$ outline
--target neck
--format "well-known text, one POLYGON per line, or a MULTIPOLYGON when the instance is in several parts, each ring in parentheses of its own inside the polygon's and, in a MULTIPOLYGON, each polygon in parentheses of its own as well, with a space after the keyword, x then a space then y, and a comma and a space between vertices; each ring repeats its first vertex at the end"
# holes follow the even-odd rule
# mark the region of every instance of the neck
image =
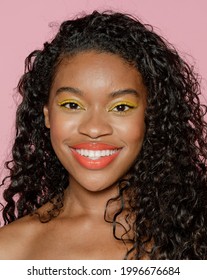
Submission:
MULTIPOLYGON (((86 215, 94 216, 103 218, 105 211, 107 203, 110 199, 116 197, 118 194, 118 186, 116 185, 111 186, 103 190, 99 191, 90 191, 78 185, 78 183, 71 179, 69 187, 65 190, 64 207, 64 212, 71 216, 86 215)), ((114 208, 120 207, 116 204, 120 202, 117 202, 112 204, 107 207, 107 213, 109 210, 112 214, 115 210, 114 208)))

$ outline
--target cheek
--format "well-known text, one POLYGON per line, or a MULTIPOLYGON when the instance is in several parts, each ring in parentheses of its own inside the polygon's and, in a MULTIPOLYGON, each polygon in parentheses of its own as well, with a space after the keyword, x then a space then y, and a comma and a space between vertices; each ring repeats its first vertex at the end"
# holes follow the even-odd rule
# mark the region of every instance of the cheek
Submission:
POLYGON ((51 117, 50 122, 50 131, 51 141, 53 145, 61 144, 59 143, 64 141, 70 134, 74 129, 74 121, 67 117, 67 118, 63 115, 58 115, 56 116, 55 114, 51 117))
POLYGON ((145 126, 144 117, 138 117, 134 118, 130 118, 126 121, 123 120, 117 128, 117 130, 119 134, 119 136, 126 145, 131 149, 139 151, 141 146, 142 145, 145 133, 145 126))

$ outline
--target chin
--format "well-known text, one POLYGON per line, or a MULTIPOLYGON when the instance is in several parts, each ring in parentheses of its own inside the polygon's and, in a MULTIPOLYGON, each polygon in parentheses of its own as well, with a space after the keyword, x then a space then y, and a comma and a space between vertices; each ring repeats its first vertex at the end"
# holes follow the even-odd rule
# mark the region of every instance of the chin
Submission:
POLYGON ((103 192, 107 190, 109 190, 113 188, 114 190, 115 186, 114 184, 110 185, 104 185, 96 184, 96 187, 93 186, 92 188, 91 185, 83 186, 86 190, 90 192, 95 192, 93 193, 98 192, 103 192))
MULTIPOLYGON (((107 190, 111 190, 115 188, 116 188, 116 180, 111 182, 107 182, 103 180, 107 178, 103 178, 102 180, 97 178, 90 178, 93 180, 87 179, 89 180, 78 180, 76 181, 76 185, 90 192, 101 192, 107 190)), ((72 181, 71 183, 73 184, 72 181)))

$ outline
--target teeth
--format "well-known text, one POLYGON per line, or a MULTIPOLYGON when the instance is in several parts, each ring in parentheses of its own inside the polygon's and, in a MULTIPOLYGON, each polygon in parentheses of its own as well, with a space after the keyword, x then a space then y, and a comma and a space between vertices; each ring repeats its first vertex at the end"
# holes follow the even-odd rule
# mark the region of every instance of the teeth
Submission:
POLYGON ((95 160, 100 158, 101 157, 110 156, 117 152, 118 151, 117 149, 113 150, 96 150, 98 151, 90 150, 80 149, 76 149, 77 154, 78 153, 82 156, 89 157, 91 159, 95 160))

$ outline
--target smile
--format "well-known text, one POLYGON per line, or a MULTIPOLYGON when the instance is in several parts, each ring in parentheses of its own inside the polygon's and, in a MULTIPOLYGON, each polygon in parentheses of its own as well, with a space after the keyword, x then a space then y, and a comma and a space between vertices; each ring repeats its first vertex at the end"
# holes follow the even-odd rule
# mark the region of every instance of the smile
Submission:
POLYGON ((90 150, 80 149, 76 149, 76 152, 82 156, 90 158, 92 160, 96 160, 102 157, 110 156, 116 153, 117 151, 118 153, 118 149, 112 150, 96 150, 98 151, 90 150))
POLYGON ((104 168, 111 164, 114 159, 119 155, 121 148, 116 147, 101 143, 84 143, 71 147, 71 149, 72 153, 75 158, 82 167, 93 170, 103 169, 104 168))

